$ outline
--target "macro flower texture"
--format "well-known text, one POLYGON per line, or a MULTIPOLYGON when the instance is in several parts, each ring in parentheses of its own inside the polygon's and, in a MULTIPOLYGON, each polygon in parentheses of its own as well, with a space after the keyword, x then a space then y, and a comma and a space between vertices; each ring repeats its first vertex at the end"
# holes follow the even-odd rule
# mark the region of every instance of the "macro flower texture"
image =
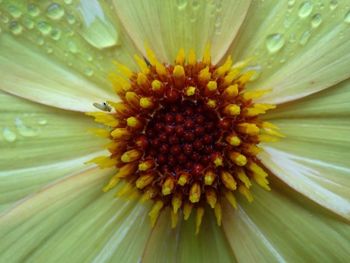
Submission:
POLYGON ((350 252, 350 2, 346 0, 134 0, 58 0, 52 1, 0 0, 0 262, 235 262, 349 262, 350 252))

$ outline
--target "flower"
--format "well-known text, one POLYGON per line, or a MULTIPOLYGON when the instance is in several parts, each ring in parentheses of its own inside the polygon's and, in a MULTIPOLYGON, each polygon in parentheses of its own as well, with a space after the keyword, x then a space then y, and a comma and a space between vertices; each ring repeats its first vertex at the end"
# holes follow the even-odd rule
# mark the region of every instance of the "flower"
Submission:
POLYGON ((346 261, 349 256, 348 248, 350 243, 349 148, 350 81, 349 33, 350 9, 347 1, 261 1, 159 1, 112 1, 108 3, 96 0, 23 2, 2 0, 0 4, 0 60, 1 92, 0 223, 0 261, 10 262, 33 261, 56 261, 79 262, 85 261, 150 262, 177 261, 181 262, 284 261, 346 261), (125 196, 114 198, 114 190, 103 194, 102 189, 116 172, 114 168, 101 169, 84 163, 93 158, 105 154, 104 148, 105 140, 99 139, 85 131, 90 128, 100 128, 82 113, 110 108, 104 102, 118 100, 106 75, 114 70, 113 59, 138 72, 133 57, 134 53, 146 57, 145 42, 149 44, 160 62, 173 64, 180 47, 188 52, 192 47, 198 55, 203 54, 207 43, 211 43, 211 60, 213 65, 222 65, 230 54, 235 62, 251 59, 248 70, 258 72, 246 86, 248 91, 273 90, 260 99, 258 103, 275 104, 276 108, 263 115, 262 119, 278 126, 286 137, 276 142, 258 144, 263 150, 257 157, 269 172, 270 192, 254 185, 250 188, 255 200, 250 203, 237 195, 237 210, 222 202, 222 227, 218 227, 214 215, 209 211, 205 213, 199 235, 194 234, 196 219, 193 215, 188 221, 180 220, 175 229, 171 228, 168 208, 161 213, 154 228, 150 227, 148 215, 154 201, 140 203, 138 192, 125 188, 125 196))

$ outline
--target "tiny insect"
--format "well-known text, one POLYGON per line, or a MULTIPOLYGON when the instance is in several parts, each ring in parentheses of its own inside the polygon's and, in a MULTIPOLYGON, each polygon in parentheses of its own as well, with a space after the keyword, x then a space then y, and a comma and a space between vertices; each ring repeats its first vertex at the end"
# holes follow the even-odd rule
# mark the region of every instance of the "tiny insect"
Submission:
POLYGON ((147 58, 143 57, 144 60, 148 67, 152 66, 151 65, 151 64, 148 60, 147 58))
POLYGON ((110 112, 112 111, 112 107, 110 105, 109 106, 107 102, 102 102, 104 103, 93 103, 93 106, 103 111, 110 112))

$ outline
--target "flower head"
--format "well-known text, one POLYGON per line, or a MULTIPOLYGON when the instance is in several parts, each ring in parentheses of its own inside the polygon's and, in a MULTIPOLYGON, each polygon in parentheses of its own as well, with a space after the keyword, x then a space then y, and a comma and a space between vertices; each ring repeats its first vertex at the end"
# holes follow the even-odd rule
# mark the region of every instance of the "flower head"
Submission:
POLYGON ((68 261, 162 262, 166 260, 183 262, 282 261, 344 261, 348 260, 350 207, 349 186, 349 126, 350 8, 347 1, 243 1, 238 0, 204 1, 99 1, 95 0, 19 1, 1 0, 0 5, 0 132, 0 261, 68 261), (93 130, 104 139, 92 135, 88 131, 93 130), (96 124, 83 113, 94 116, 96 124))

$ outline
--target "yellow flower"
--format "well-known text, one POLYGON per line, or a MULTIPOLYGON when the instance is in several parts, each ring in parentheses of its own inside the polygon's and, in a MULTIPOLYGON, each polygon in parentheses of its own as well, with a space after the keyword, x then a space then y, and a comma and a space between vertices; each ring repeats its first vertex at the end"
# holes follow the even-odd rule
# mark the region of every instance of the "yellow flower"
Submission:
MULTIPOLYGON (((107 262, 272 262, 276 261, 305 262, 344 262, 349 258, 350 234, 349 224, 350 216, 350 102, 350 6, 346 0, 330 1, 305 0, 301 1, 244 0, 170 1, 159 0, 137 1, 112 0, 107 2, 95 0, 17 1, 1 0, 0 5, 0 227, 0 262, 107 262), (137 66, 145 60, 134 58, 134 54, 149 59, 141 70, 149 71, 148 61, 155 67, 158 75, 164 74, 164 65, 183 65, 178 52, 182 47, 187 56, 192 48, 199 59, 185 56, 191 64, 198 61, 211 43, 210 62, 214 67, 223 65, 231 55, 234 65, 255 73, 244 87, 247 92, 271 91, 253 102, 262 105, 278 105, 259 118, 269 136, 279 134, 269 123, 278 126, 285 137, 276 142, 260 143, 261 152, 254 154, 269 173, 270 192, 263 189, 240 173, 234 179, 222 172, 221 179, 227 188, 242 193, 248 200, 235 192, 229 199, 236 209, 223 200, 215 210, 213 189, 203 193, 195 182, 190 190, 193 205, 205 193, 215 212, 205 206, 199 208, 186 221, 179 217, 175 228, 176 219, 160 199, 141 202, 135 185, 141 189, 149 177, 129 185, 121 177, 115 190, 104 193, 101 189, 109 185, 116 172, 113 159, 109 159, 112 168, 101 169, 93 164, 83 164, 94 158, 101 164, 100 156, 107 155, 106 140, 97 138, 86 130, 93 129, 100 135, 111 135, 83 113, 113 110, 120 99, 114 92, 108 74, 116 70, 113 61, 118 61, 135 72, 140 72, 137 66), (161 211, 153 229, 147 214, 157 214, 161 211), (193 234, 199 221, 203 221, 198 235, 193 234), (154 52, 154 57, 145 48, 146 42, 154 52), (222 217, 221 228, 217 225, 222 217), (154 59, 161 62, 155 66, 154 59), (248 65, 237 64, 243 61, 248 65)), ((227 155, 235 165, 255 169, 249 159, 236 152, 227 155)), ((233 117, 254 113, 242 107, 224 105, 222 112, 233 117)), ((139 153, 131 150, 120 158, 125 164, 140 158, 139 153)), ((220 89, 220 83, 206 82, 206 97, 220 89)), ((242 138, 230 133, 224 141, 236 148, 242 138)), ((95 114, 96 118, 113 128, 119 120, 95 114)), ((129 127, 142 127, 136 115, 127 120, 129 127)), ((241 125, 239 129, 257 134, 258 126, 241 125)), ((165 197, 173 190, 172 181, 167 181, 162 191, 165 197)), ((177 211, 188 216, 192 206, 189 202, 177 211)), ((139 104, 150 109, 156 101, 146 98, 139 104)), ((188 86, 184 92, 188 97, 196 93, 196 86, 188 86)), ((210 99, 206 105, 215 109, 221 100, 210 99)), ((216 155, 214 164, 220 168, 226 160, 216 155)), ((173 73, 181 85, 182 70, 178 67, 173 73)), ((115 81, 127 87, 132 81, 118 77, 115 81)), ((135 81, 140 85, 148 84, 142 73, 135 81)), ((216 177, 209 173, 205 182, 209 185, 216 177)), ((140 163, 139 170, 146 169, 153 163, 140 163)), ((108 145, 116 153, 121 144, 108 145)), ((205 81, 210 71, 203 70, 201 77, 205 81)), ((153 84, 155 90, 161 89, 162 81, 153 84)), ((128 70, 119 66, 119 70, 128 75, 128 70)), ((204 55, 203 64, 210 58, 204 55)), ((122 130, 113 133, 126 135, 122 130)), ((236 93, 233 89, 224 94, 236 93)))

